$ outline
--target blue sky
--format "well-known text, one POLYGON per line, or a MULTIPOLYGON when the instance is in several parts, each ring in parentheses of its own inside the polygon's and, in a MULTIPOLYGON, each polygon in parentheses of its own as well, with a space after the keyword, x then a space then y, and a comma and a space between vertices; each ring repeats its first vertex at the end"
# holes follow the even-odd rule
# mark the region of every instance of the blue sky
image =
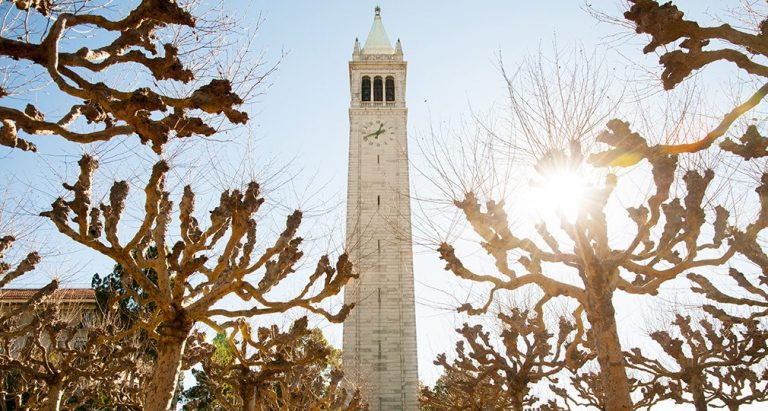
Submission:
MULTIPOLYGON (((576 32, 579 40, 588 43, 598 42, 597 23, 580 10, 578 2, 560 2, 562 10, 550 18, 548 7, 519 6, 516 2, 475 2, 468 8, 465 3, 431 1, 381 2, 383 22, 392 41, 400 38, 409 64, 407 97, 410 129, 414 133, 425 129, 431 112, 433 120, 444 120, 467 112, 468 103, 484 108, 502 100, 504 89, 495 65, 498 51, 502 51, 507 61, 514 62, 517 56, 542 48, 548 49, 557 32, 563 46, 573 42, 576 32)), ((265 137, 279 135, 281 141, 296 141, 295 152, 302 156, 302 164, 315 164, 331 173, 343 175, 345 171, 344 151, 347 140, 348 124, 346 109, 349 99, 347 63, 355 36, 363 42, 369 30, 376 2, 357 1, 345 3, 277 2, 256 3, 265 18, 259 39, 273 53, 283 49, 289 53, 272 79, 274 84, 263 100, 256 122, 265 137)), ((607 33, 613 28, 604 28, 602 32, 607 33)))

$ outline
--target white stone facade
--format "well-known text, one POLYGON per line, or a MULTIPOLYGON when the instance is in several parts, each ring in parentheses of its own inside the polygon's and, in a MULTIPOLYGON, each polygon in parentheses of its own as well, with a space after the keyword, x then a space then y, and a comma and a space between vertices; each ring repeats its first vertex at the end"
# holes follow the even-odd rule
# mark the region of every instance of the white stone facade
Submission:
POLYGON ((349 65, 351 95, 347 224, 347 246, 360 277, 345 288, 345 301, 357 304, 344 324, 343 347, 343 367, 348 378, 361 389, 372 410, 418 410, 417 394, 418 388, 411 222, 407 146, 407 110, 405 106, 406 64, 398 41, 397 48, 389 47, 378 12, 366 48, 375 37, 375 53, 367 53, 356 42, 352 60, 349 65), (370 101, 363 101, 363 77, 371 79, 370 101), (376 101, 373 82, 378 76, 381 80, 380 101, 376 101), (394 96, 386 89, 388 77, 394 84, 394 96))

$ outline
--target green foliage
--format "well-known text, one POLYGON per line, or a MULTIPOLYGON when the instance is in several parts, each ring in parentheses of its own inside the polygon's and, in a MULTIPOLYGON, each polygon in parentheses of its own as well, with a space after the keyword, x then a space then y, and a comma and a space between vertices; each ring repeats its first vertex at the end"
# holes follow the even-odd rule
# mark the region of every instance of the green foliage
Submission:
MULTIPOLYGON (((312 406, 312 398, 322 398, 329 394, 329 387, 332 382, 332 371, 340 369, 341 357, 341 350, 330 347, 321 330, 313 329, 308 333, 294 340, 291 344, 297 350, 306 352, 321 347, 329 354, 284 373, 264 379, 261 389, 267 392, 272 392, 277 397, 273 400, 282 407, 286 405, 296 406, 296 392, 286 392, 287 386, 301 386, 306 394, 306 403, 299 407, 312 406), (280 384, 287 381, 288 385, 280 384)), ((225 409, 220 402, 220 398, 232 404, 239 402, 238 387, 235 387, 223 380, 231 378, 238 378, 241 370, 232 347, 224 333, 219 333, 210 341, 213 349, 206 366, 211 372, 210 376, 204 369, 192 369, 191 371, 196 380, 196 384, 190 388, 183 391, 180 400, 186 410, 220 411, 225 409)), ((267 410, 273 407, 265 404, 267 410)), ((258 373, 257 369, 251 370, 258 373)))
POLYGON ((212 356, 212 360, 216 363, 222 365, 231 363, 235 359, 231 348, 227 341, 226 333, 219 333, 213 338, 212 343, 215 348, 215 350, 212 356))
MULTIPOLYGON (((116 312, 121 322, 127 326, 131 326, 143 315, 151 314, 157 308, 153 302, 144 304, 131 295, 143 298, 147 295, 136 282, 127 275, 120 264, 116 264, 111 273, 103 277, 96 273, 92 279, 92 287, 95 291, 98 306, 101 313, 116 312)), ((153 259, 158 257, 157 247, 151 246, 146 251, 145 258, 153 259)), ((153 283, 157 283, 157 274, 151 269, 145 269, 145 274, 153 283)))
MULTIPOLYGON (((211 382, 209 377, 203 370, 193 369, 191 372, 196 381, 195 385, 188 389, 184 390, 181 394, 180 400, 186 410, 213 411, 220 411, 225 409, 219 403, 216 397, 216 386, 211 382)), ((232 392, 223 391, 222 395, 228 394, 232 396, 232 392)))
MULTIPOLYGON (((211 382, 211 378, 203 369, 192 369, 191 372, 197 383, 190 388, 182 391, 180 397, 180 402, 185 405, 183 409, 207 411, 220 411, 225 409, 219 403, 216 396, 217 391, 223 396, 230 399, 234 397, 233 389, 229 384, 223 383, 215 384, 211 382)), ((214 348, 211 358, 212 362, 221 366, 225 366, 232 363, 235 359, 232 349, 227 341, 227 337, 225 333, 219 333, 210 341, 214 348)))
MULTIPOLYGON (((442 374, 436 381, 434 387, 430 388, 425 386, 422 386, 420 391, 423 398, 428 393, 429 396, 435 399, 437 403, 450 403, 449 392, 446 384, 445 383, 445 374, 442 374)), ((420 410, 425 411, 439 411, 440 409, 422 398, 420 410)))

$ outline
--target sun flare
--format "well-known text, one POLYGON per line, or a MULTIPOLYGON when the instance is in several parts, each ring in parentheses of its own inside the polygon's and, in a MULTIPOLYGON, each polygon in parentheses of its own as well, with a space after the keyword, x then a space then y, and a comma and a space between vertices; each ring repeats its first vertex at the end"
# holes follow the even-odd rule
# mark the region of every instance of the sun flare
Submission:
POLYGON ((570 221, 574 221, 584 205, 587 195, 589 186, 585 176, 577 172, 568 170, 548 173, 532 183, 532 202, 533 210, 540 218, 563 217, 570 221))

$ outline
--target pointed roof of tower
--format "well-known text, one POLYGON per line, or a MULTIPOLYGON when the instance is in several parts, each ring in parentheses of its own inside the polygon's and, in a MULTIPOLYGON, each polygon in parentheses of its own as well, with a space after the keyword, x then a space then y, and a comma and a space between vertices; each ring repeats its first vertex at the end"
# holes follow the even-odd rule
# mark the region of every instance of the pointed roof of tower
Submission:
POLYGON ((374 21, 362 51, 363 54, 394 54, 395 50, 392 46, 384 28, 381 18, 381 9, 377 6, 375 9, 375 14, 374 21))

